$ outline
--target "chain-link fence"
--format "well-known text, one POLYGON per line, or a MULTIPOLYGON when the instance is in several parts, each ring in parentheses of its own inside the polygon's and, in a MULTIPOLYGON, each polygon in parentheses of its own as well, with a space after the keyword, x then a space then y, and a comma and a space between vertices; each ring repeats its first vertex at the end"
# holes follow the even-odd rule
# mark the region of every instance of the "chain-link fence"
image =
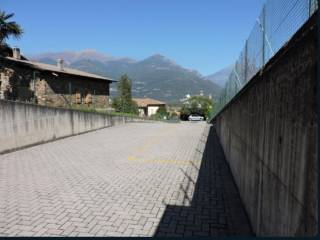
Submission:
POLYGON ((279 50, 302 26, 313 14, 318 8, 317 0, 267 0, 262 9, 260 14, 256 20, 253 28, 238 59, 235 64, 226 84, 220 95, 220 97, 216 103, 213 117, 221 111, 222 109, 248 82, 279 50))

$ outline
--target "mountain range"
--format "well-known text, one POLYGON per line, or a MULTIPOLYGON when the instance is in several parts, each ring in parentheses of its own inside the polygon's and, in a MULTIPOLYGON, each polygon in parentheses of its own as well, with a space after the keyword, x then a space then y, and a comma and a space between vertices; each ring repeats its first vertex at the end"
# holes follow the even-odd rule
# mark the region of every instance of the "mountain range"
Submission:
MULTIPOLYGON (((49 64, 56 64, 58 58, 64 59, 66 65, 69 67, 109 77, 118 80, 122 74, 127 74, 132 81, 132 93, 134 97, 149 97, 164 101, 168 103, 176 103, 188 94, 195 95, 201 92, 205 95, 212 95, 213 98, 218 98, 220 92, 222 88, 220 79, 221 75, 211 75, 207 78, 203 76, 197 71, 188 69, 181 66, 162 55, 158 54, 153 55, 143 60, 139 61, 129 58, 118 58, 111 56, 107 56, 94 50, 86 50, 79 52, 74 52, 70 51, 55 53, 46 53, 35 55, 28 55, 29 59, 49 64)), ((112 97, 116 95, 116 84, 112 84, 110 91, 112 97)))
POLYGON ((229 66, 220 70, 213 74, 206 76, 205 78, 215 83, 221 87, 224 87, 226 83, 228 80, 229 76, 231 73, 234 67, 233 63, 232 65, 229 66))

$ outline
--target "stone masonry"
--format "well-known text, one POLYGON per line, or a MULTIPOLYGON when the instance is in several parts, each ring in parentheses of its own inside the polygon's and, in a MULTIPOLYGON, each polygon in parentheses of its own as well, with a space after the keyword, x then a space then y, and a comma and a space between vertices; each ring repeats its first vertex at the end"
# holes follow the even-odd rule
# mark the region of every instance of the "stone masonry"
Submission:
POLYGON ((50 71, 35 69, 25 64, 21 64, 20 62, 5 58, 0 58, 0 99, 34 102, 43 105, 57 107, 68 107, 72 105, 81 105, 92 106, 100 108, 106 108, 109 104, 109 89, 110 81, 81 76, 74 75, 66 73, 57 73, 50 71))

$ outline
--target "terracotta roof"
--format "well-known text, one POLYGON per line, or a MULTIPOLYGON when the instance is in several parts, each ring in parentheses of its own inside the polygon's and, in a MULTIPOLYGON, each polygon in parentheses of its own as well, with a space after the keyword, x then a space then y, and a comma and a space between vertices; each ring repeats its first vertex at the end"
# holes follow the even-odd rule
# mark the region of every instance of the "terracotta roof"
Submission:
POLYGON ((0 57, 0 59, 3 59, 16 62, 33 68, 39 70, 44 71, 48 71, 52 72, 61 73, 79 76, 97 79, 109 81, 113 82, 117 81, 110 78, 103 77, 95 74, 94 74, 70 68, 65 67, 64 66, 62 71, 58 66, 36 62, 27 60, 20 60, 10 57, 0 57))
POLYGON ((133 100, 137 103, 139 107, 147 107, 149 105, 166 105, 166 103, 164 102, 159 101, 154 99, 148 98, 133 98, 133 100))

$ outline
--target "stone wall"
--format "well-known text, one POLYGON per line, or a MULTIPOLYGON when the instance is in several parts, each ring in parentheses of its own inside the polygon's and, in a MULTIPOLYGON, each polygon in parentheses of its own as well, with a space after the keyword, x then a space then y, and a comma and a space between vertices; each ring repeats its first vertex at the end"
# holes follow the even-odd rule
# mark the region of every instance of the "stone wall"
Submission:
POLYGON ((10 64, 8 65, 3 61, 0 60, 0 99, 7 99, 25 101, 30 101, 33 96, 33 92, 30 87, 30 82, 32 78, 32 72, 25 68, 13 68, 10 64))
POLYGON ((260 236, 290 236, 313 235, 317 233, 318 216, 317 181, 318 177, 317 156, 316 83, 317 59, 315 18, 312 18, 290 41, 287 45, 278 52, 270 61, 262 72, 257 74, 250 82, 218 115, 213 121, 242 198, 255 233, 260 236))
POLYGON ((0 85, 0 99, 34 102, 43 105, 57 107, 67 107, 71 105, 83 105, 92 106, 100 108, 105 108, 109 106, 109 82, 104 80, 99 80, 67 74, 59 73, 53 74, 52 72, 44 71, 40 71, 33 69, 28 66, 21 64, 11 60, 2 59, 0 61, 0 72, 1 76, 0 85))
POLYGON ((60 108, 54 108, 31 104, 0 100, 0 154, 3 153, 25 147, 50 141, 57 139, 107 127, 130 122, 143 121, 140 119, 119 116, 109 116, 104 114, 92 113, 60 108))

